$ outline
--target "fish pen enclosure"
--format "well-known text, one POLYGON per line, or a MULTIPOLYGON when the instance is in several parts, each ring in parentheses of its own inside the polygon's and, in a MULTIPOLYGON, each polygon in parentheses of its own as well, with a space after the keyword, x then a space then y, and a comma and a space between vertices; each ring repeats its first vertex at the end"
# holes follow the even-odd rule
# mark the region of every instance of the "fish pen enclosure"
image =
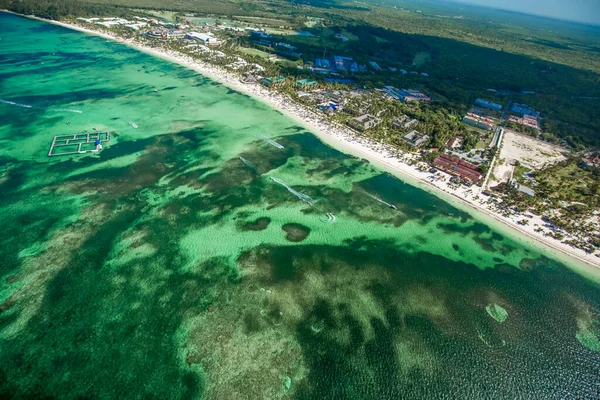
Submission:
POLYGON ((63 135, 55 136, 50 147, 48 154, 49 157, 76 154, 81 154, 89 152, 97 152, 96 147, 96 141, 100 140, 100 142, 108 142, 110 138, 109 132, 94 132, 92 133, 84 133, 68 135, 63 135))

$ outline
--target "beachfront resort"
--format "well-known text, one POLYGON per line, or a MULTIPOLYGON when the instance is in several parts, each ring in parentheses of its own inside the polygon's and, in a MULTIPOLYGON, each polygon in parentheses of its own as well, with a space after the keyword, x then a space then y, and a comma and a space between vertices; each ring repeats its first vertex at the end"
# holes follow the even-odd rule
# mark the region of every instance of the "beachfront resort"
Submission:
MULTIPOLYGON (((476 98, 457 126, 454 122, 443 128, 429 114, 440 108, 436 96, 427 94, 428 73, 407 67, 382 66, 380 61, 335 54, 307 59, 289 35, 284 35, 268 26, 230 20, 200 20, 192 17, 182 17, 172 22, 146 16, 135 16, 129 20, 115 17, 99 18, 80 18, 75 22, 84 27, 119 37, 130 43, 164 53, 173 58, 264 99, 290 112, 324 133, 350 143, 372 157, 393 164, 395 168, 443 191, 447 192, 537 238, 593 262, 600 258, 600 231, 596 228, 600 216, 591 204, 585 209, 585 219, 570 210, 572 201, 548 198, 538 187, 536 175, 543 176, 554 165, 572 157, 566 143, 544 144, 539 138, 532 141, 538 146, 556 148, 563 158, 546 157, 544 151, 537 153, 542 160, 522 173, 527 161, 513 160, 506 153, 505 138, 542 136, 541 113, 526 104, 510 101, 511 91, 488 89, 486 97, 476 98), (405 77, 419 89, 387 85, 371 88, 359 85, 360 79, 374 74, 389 77, 405 77), (502 104, 496 99, 507 98, 502 104)), ((595 153, 584 157, 576 156, 578 168, 584 174, 595 170, 594 164, 584 160, 594 159, 595 153)), ((296 34, 311 37, 307 29, 296 34)), ((534 96, 535 92, 525 92, 521 96, 534 96)))

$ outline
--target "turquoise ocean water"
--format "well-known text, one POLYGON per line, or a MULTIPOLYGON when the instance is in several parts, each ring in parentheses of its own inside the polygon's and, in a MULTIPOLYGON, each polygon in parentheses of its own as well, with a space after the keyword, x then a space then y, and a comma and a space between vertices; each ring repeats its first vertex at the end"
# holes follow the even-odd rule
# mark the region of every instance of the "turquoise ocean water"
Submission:
POLYGON ((37 21, 0 13, 0 390, 0 397, 55 398, 366 399, 434 398, 598 398, 600 391, 600 286, 562 264, 486 226, 446 202, 323 144, 304 128, 270 107, 184 68, 102 39, 37 21), (47 157, 54 136, 100 132, 111 134, 101 152, 47 157), (277 141, 282 149, 265 142, 261 136, 277 141))

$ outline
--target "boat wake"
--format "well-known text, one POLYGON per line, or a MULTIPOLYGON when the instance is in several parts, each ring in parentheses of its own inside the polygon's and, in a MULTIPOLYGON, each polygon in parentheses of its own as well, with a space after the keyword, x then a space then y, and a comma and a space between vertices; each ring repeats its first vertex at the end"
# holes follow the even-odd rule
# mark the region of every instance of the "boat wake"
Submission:
POLYGON ((385 205, 389 207, 389 208, 396 209, 396 206, 385 201, 375 196, 370 194, 367 192, 365 192, 366 195, 379 202, 380 203, 385 205))
POLYGON ((51 108, 37 107, 30 105, 23 104, 7 100, 1 99, 0 98, 0 103, 2 103, 16 106, 26 108, 42 110, 54 112, 66 112, 77 113, 81 113, 83 112, 79 110, 69 109, 51 108))
MULTIPOLYGON (((323 209, 319 206, 315 206, 314 201, 311 197, 303 193, 299 192, 292 188, 280 179, 273 177, 269 178, 276 183, 277 183, 286 188, 289 192, 293 194, 299 199, 305 202, 320 212, 324 213, 325 215, 319 218, 320 221, 326 223, 335 223, 336 219, 335 215, 329 212, 325 213, 323 209)), ((240 157, 240 159, 245 160, 240 157)))
POLYGON ((33 106, 22 104, 6 100, 2 99, 0 99, 0 103, 8 104, 17 106, 27 108, 33 108, 33 106))
POLYGON ((258 171, 258 168, 253 163, 246 159, 240 156, 239 159, 247 166, 252 169, 256 171, 258 171))
POLYGON ((323 222, 330 223, 334 223, 336 220, 336 216, 331 213, 326 213, 325 216, 320 218, 321 221, 323 222))
POLYGON ((277 178, 271 177, 270 179, 275 182, 285 187, 289 192, 293 194, 299 199, 307 203, 312 206, 313 206, 314 202, 314 200, 309 196, 295 190, 289 186, 283 181, 277 178))
POLYGON ((258 135, 250 134, 253 136, 257 137, 267 143, 279 149, 284 149, 284 146, 277 142, 263 135, 258 135))
POLYGON ((62 109, 44 108, 38 108, 40 109, 53 112, 66 112, 77 113, 81 114, 82 112, 81 110, 67 109, 62 109))

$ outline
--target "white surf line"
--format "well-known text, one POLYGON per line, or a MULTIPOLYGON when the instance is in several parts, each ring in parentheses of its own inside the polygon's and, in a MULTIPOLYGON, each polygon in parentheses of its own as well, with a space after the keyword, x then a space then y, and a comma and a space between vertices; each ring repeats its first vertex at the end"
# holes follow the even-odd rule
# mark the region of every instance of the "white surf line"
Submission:
POLYGON ((373 199, 391 208, 396 208, 395 206, 391 204, 386 202, 383 200, 372 195, 367 192, 363 192, 367 195, 373 199))
POLYGON ((0 103, 2 103, 16 106, 20 107, 27 108, 42 110, 53 112, 63 112, 82 113, 82 111, 78 110, 71 109, 51 108, 37 107, 11 101, 2 99, 0 99, 0 103))
POLYGON ((247 166, 252 169, 256 171, 258 171, 258 168, 253 163, 246 159, 240 156, 239 159, 247 166))

